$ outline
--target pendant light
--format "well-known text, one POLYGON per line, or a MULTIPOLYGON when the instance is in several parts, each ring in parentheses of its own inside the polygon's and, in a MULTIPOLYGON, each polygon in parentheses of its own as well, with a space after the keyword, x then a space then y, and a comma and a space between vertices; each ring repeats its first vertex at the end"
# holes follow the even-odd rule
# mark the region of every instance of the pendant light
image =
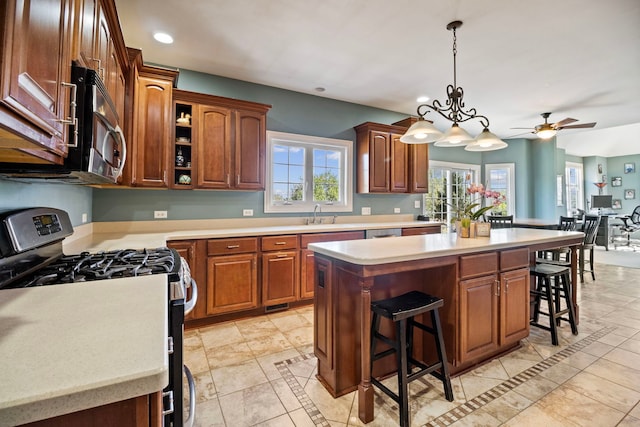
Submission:
POLYGON ((489 121, 486 116, 477 114, 475 108, 464 110, 464 103, 463 98, 464 92, 463 88, 457 86, 456 66, 457 44, 456 30, 461 27, 463 21, 452 21, 445 27, 453 32, 453 84, 447 85, 447 99, 444 104, 437 100, 430 104, 422 104, 417 107, 418 121, 412 125, 400 139, 401 142, 412 144, 435 142, 434 146, 445 147, 463 147, 469 151, 487 151, 505 148, 507 144, 489 131, 489 121), (453 123, 451 127, 443 134, 428 121, 423 118, 429 111, 434 111, 453 123), (475 138, 458 125, 471 119, 477 119, 483 127, 482 133, 475 138))

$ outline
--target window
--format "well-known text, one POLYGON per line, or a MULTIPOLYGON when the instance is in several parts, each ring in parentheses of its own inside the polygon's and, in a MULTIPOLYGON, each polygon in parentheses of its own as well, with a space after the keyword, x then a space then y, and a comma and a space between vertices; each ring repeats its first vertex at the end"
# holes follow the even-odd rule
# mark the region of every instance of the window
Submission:
MULTIPOLYGON (((504 201, 494 208, 492 212, 501 213, 507 215, 515 215, 515 200, 514 196, 515 178, 515 165, 512 163, 507 163, 503 164, 485 164, 486 187, 492 191, 496 191, 504 196, 504 201)), ((492 200, 485 200, 488 205, 492 200)))
POLYGON ((463 201, 466 197, 466 189, 472 183, 477 183, 480 173, 480 167, 477 165, 452 163, 435 161, 429 161, 429 191, 425 196, 424 203, 426 215, 433 219, 449 223, 454 219, 454 206, 461 206, 463 201))
POLYGON ((352 141, 267 131, 267 182, 265 194, 265 213, 282 212, 312 212, 316 204, 320 205, 323 212, 343 212, 352 210, 352 141))
POLYGON ((578 209, 584 209, 583 193, 583 165, 579 163, 565 162, 566 187, 567 215, 572 216, 578 213, 578 209))

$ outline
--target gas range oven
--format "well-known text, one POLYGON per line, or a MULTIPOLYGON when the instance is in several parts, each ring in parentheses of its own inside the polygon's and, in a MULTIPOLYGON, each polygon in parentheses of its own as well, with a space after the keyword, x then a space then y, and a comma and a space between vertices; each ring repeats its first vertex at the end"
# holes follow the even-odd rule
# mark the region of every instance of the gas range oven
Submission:
POLYGON ((195 384, 192 376, 184 361, 184 317, 194 308, 198 295, 196 282, 191 278, 189 266, 176 250, 165 247, 149 249, 128 249, 91 253, 87 252, 69 255, 63 253, 62 240, 74 233, 68 214, 64 211, 52 208, 29 208, 0 213, 0 289, 23 288, 72 283, 82 286, 91 286, 90 281, 156 274, 166 274, 168 278, 167 288, 169 305, 168 314, 169 384, 163 391, 163 405, 164 425, 168 427, 192 426, 195 419, 195 384), (185 411, 183 382, 186 377, 189 393, 188 411, 185 411), (187 300, 187 291, 190 287, 192 296, 187 300))

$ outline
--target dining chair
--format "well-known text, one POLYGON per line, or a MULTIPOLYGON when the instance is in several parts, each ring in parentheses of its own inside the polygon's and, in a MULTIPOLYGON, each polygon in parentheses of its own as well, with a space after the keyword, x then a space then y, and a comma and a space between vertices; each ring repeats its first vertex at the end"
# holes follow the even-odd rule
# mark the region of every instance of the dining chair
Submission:
POLYGON ((491 229, 506 228, 513 228, 513 215, 488 215, 487 220, 491 225, 491 229))
MULTIPOLYGON (((544 251, 538 254, 540 259, 537 261, 542 261, 549 260, 559 262, 565 264, 565 265, 570 263, 570 250, 567 246, 555 249, 544 251)), ((558 225, 556 230, 565 231, 575 231, 577 224, 577 219, 574 217, 560 216, 558 225)))
POLYGON ((584 272, 587 271, 591 273, 593 281, 595 280, 594 253, 595 241, 601 216, 595 215, 585 215, 582 230, 584 234, 583 242, 578 247, 579 274, 581 283, 584 283, 584 272), (589 256, 588 262, 590 270, 585 270, 585 254, 588 250, 589 256))

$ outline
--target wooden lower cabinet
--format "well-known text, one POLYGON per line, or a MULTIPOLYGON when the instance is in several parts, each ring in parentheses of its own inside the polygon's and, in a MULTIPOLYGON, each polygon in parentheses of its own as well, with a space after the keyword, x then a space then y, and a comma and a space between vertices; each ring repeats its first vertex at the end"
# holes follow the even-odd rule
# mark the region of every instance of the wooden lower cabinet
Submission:
POLYGON ((465 362, 495 351, 499 345, 498 329, 499 321, 498 292, 498 282, 496 274, 477 278, 460 281, 460 361, 465 362))
POLYGON ((221 314, 243 310, 258 308, 258 292, 257 253, 247 253, 234 255, 212 256, 207 258, 206 304, 206 315, 213 315, 221 314))
POLYGON ((501 348, 506 349, 529 335, 529 272, 527 268, 514 270, 460 281, 460 333, 459 361, 463 363, 479 359, 491 353, 495 353, 501 348))
POLYGON ((500 283, 501 287, 500 298, 500 344, 504 346, 516 343, 529 335, 530 305, 530 277, 528 267, 516 270, 505 272, 500 274, 500 283))
MULTIPOLYGON (((206 263, 199 261, 206 259, 206 240, 181 240, 179 241, 170 241, 166 243, 168 247, 176 249, 181 257, 185 259, 189 267, 192 279, 194 279, 199 292, 197 301, 193 311, 185 316, 185 320, 191 320, 206 317, 206 263)), ((188 288, 186 298, 190 299, 192 295, 192 289, 188 288)))
POLYGON ((421 227, 409 228, 402 228, 402 236, 421 235, 434 234, 438 234, 442 231, 439 225, 434 226, 421 227))
POLYGON ((159 427, 163 426, 162 407, 162 392, 155 393, 76 412, 22 425, 32 427, 96 427, 107 426, 130 427, 159 427))
POLYGON ((298 296, 299 270, 299 259, 297 250, 269 253, 263 253, 262 258, 262 299, 263 305, 268 306, 296 301, 298 296))
POLYGON ((300 271, 300 299, 310 299, 314 297, 315 276, 314 273, 315 272, 314 251, 307 249, 302 249, 300 252, 300 262, 301 266, 300 271))

